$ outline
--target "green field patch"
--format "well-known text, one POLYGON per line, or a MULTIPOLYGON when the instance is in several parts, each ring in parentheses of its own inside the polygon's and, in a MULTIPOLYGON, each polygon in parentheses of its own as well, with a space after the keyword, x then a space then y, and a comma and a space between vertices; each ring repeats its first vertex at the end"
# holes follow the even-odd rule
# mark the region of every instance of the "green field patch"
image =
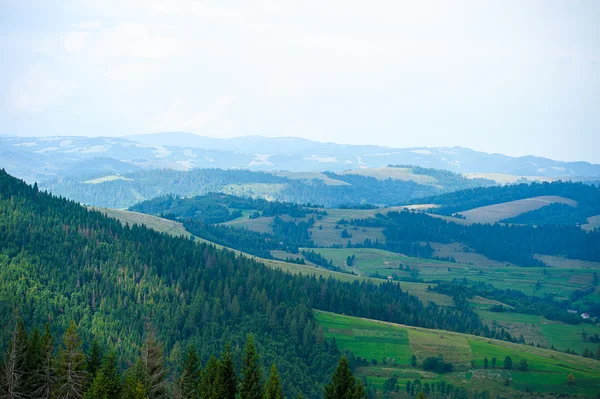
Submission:
POLYGON ((356 355, 370 360, 375 359, 378 363, 382 363, 384 358, 389 358, 392 363, 394 358, 398 364, 408 364, 411 356, 411 350, 406 329, 388 323, 375 323, 358 318, 323 312, 315 312, 316 321, 325 329, 325 335, 328 339, 335 338, 338 347, 341 351, 348 349, 356 355))
POLYGON ((421 379, 422 383, 443 380, 456 386, 465 386, 468 390, 489 391, 494 398, 496 394, 506 397, 514 397, 529 388, 534 392, 552 392, 594 396, 600 391, 600 361, 578 357, 551 350, 464 334, 406 326, 347 316, 343 316, 315 310, 316 321, 325 329, 328 340, 335 337, 340 349, 347 348, 363 358, 378 360, 376 365, 370 364, 356 368, 356 376, 366 377, 372 385, 380 388, 387 379, 394 376, 399 379, 399 384, 402 388, 407 380, 421 379), (414 352, 420 362, 428 356, 443 355, 446 360, 455 363, 457 371, 441 375, 411 367, 408 362, 414 352), (388 351, 405 354, 397 360, 397 366, 385 365, 381 361, 388 351), (503 370, 503 363, 506 356, 511 356, 513 363, 513 370, 503 370), (527 372, 518 371, 520 360, 527 359, 529 368, 527 372), (577 383, 573 386, 568 386, 565 381, 569 373, 574 374, 577 383), (497 358, 496 369, 491 366, 493 356, 497 358), (488 357, 488 368, 484 368, 484 357, 488 357), (508 377, 510 383, 508 387, 503 384, 508 377), (475 360, 475 367, 471 367, 471 360, 475 360), (400 331, 402 335, 392 335, 400 331), (352 335, 348 335, 348 331, 352 331, 352 335))
POLYGON ((98 184, 106 182, 121 180, 126 181, 133 181, 133 179, 118 175, 110 175, 98 178, 89 180, 82 182, 85 184, 98 184))
POLYGON ((410 347, 420 363, 427 357, 436 357, 441 354, 446 362, 451 362, 456 365, 465 365, 469 363, 472 357, 471 350, 465 337, 458 335, 449 335, 442 331, 428 330, 422 330, 410 329, 409 334, 410 347))

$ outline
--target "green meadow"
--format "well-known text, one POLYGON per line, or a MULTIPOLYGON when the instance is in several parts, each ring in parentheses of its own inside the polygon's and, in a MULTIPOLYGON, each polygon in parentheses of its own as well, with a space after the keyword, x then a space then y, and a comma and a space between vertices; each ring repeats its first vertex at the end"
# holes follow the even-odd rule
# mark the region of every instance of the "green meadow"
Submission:
POLYGON ((387 378, 394 376, 399 379, 398 384, 403 388, 407 380, 421 379, 423 383, 442 380, 472 390, 489 390, 493 397, 497 394, 507 397, 513 397, 520 391, 530 390, 534 392, 594 396, 600 392, 600 361, 582 358, 550 350, 463 334, 412 327, 323 312, 315 311, 316 320, 324 329, 326 338, 335 340, 340 350, 350 350, 355 356, 378 361, 357 368, 356 373, 377 387, 381 387, 387 378), (412 367, 409 360, 414 353, 419 363, 428 357, 442 355, 445 360, 454 363, 454 372, 442 375, 412 367), (501 367, 506 356, 511 357, 514 367, 508 371, 501 367), (528 371, 518 371, 522 358, 528 362, 528 371), (575 385, 567 385, 567 377, 571 373, 575 378, 575 385), (496 368, 490 367, 494 356, 497 360, 496 368), (484 358, 488 358, 488 368, 484 367, 484 358), (504 385, 508 378, 509 386, 504 385))

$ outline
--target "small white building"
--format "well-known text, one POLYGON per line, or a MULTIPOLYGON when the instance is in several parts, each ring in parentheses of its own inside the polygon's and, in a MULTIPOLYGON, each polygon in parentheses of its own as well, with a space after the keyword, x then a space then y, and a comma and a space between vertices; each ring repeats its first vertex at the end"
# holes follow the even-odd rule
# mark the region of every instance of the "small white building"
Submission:
POLYGON ((571 309, 567 311, 568 313, 572 314, 576 314, 579 313, 575 310, 574 310, 571 309))
POLYGON ((581 316, 583 319, 589 319, 589 317, 590 317, 588 313, 582 313, 581 316))

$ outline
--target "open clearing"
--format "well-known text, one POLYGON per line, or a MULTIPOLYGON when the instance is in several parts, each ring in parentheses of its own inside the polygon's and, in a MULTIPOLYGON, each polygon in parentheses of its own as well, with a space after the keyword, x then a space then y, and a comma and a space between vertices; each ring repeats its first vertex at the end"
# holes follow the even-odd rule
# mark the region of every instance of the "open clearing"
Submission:
POLYGON ((98 184, 111 181, 122 180, 127 181, 131 181, 134 179, 124 177, 119 175, 108 175, 110 176, 106 176, 90 180, 85 181, 82 183, 87 184, 98 184))
POLYGON ((494 223, 506 218, 514 217, 526 212, 534 210, 553 203, 561 203, 576 207, 578 202, 567 198, 558 196, 539 196, 525 199, 507 202, 493 205, 485 206, 459 212, 462 215, 468 220, 479 223, 494 223))
POLYGON ((348 183, 335 179, 333 179, 326 175, 320 172, 270 172, 274 175, 291 179, 308 180, 313 180, 315 179, 320 180, 327 185, 334 186, 338 186, 351 185, 348 183))
POLYGON ((594 229, 600 229, 600 215, 598 215, 587 218, 587 223, 582 225, 581 224, 581 228, 587 231, 590 231, 594 229))
POLYGON ((410 168, 381 167, 379 168, 369 168, 349 170, 342 173, 346 175, 357 175, 373 177, 379 180, 385 180, 389 178, 394 180, 411 181, 411 180, 417 183, 430 185, 439 186, 438 181, 433 177, 425 175, 414 174, 410 168))
POLYGON ((512 184, 524 179, 531 181, 546 182, 551 182, 556 181, 561 179, 553 177, 533 176, 526 176, 516 175, 497 173, 465 173, 464 176, 471 179, 480 178, 488 179, 493 180, 500 184, 512 184))
POLYGON ((314 311, 317 321, 324 329, 326 338, 331 339, 335 337, 339 350, 349 349, 356 355, 366 359, 371 363, 355 370, 360 377, 365 376, 376 386, 381 386, 386 379, 397 375, 398 383, 403 388, 407 380, 421 379, 422 383, 442 380, 455 385, 464 386, 468 389, 488 390, 495 397, 494 393, 510 398, 516 394, 515 390, 524 390, 528 387, 537 392, 560 392, 584 395, 596 395, 600 387, 600 362, 550 350, 463 334, 436 330, 432 330, 318 311, 314 311), (429 356, 443 355, 445 360, 453 362, 455 368, 454 372, 440 375, 411 367, 409 360, 414 353, 419 363, 429 356), (506 356, 511 356, 514 366, 513 370, 500 369, 506 356), (526 373, 516 370, 521 359, 528 360, 529 369, 526 373), (566 384, 566 378, 570 372, 575 376, 576 383, 573 387, 566 384), (491 369, 491 361, 494 356, 497 360, 497 368, 491 369), (487 357, 490 366, 487 370, 483 366, 483 360, 487 357), (510 378, 512 382, 508 388, 503 385, 506 378, 510 378), (471 360, 475 360, 475 368, 471 367, 471 360))

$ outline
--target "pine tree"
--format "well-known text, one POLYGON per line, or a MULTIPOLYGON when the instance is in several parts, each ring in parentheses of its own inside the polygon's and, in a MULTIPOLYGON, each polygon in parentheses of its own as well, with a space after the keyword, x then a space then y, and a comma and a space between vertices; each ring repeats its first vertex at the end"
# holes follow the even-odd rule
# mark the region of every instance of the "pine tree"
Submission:
POLYGON ((8 399, 18 399, 28 397, 26 376, 25 372, 26 366, 27 344, 27 335, 22 321, 18 321, 15 326, 5 356, 2 369, 2 395, 8 399))
POLYGON ((190 344, 183 361, 182 373, 180 380, 180 389, 182 399, 198 399, 200 395, 199 391, 201 379, 201 375, 200 362, 195 347, 190 344))
POLYGON ((103 359, 102 349, 100 345, 96 339, 93 339, 91 345, 90 352, 86 359, 86 369, 88 373, 90 380, 93 380, 97 372, 100 368, 102 364, 102 357, 103 359))
POLYGON ((39 380, 39 384, 33 394, 34 397, 42 399, 49 399, 53 390, 56 379, 56 375, 55 375, 53 354, 54 340, 51 334, 50 329, 48 324, 46 323, 44 333, 41 338, 41 343, 42 357, 37 379, 39 380))
POLYGON ((28 343, 25 364, 26 381, 27 383, 26 391, 31 394, 37 391, 41 384, 40 371, 44 355, 42 345, 41 337, 38 329, 34 327, 28 343))
POLYGON ((270 371, 270 375, 267 384, 265 395, 265 399, 284 399, 283 387, 275 364, 272 364, 270 371))
POLYGON ((84 399, 108 399, 108 383, 107 379, 102 371, 98 370, 90 386, 84 395, 84 399))
POLYGON ((230 345, 228 342, 225 347, 225 351, 222 355, 219 365, 219 373, 217 379, 218 379, 219 397, 226 399, 235 399, 237 391, 238 379, 235 369, 235 364, 231 355, 231 350, 230 345))
POLYGON ((219 399, 219 388, 217 384, 219 369, 220 365, 216 357, 212 355, 206 365, 202 372, 200 390, 200 397, 204 399, 219 399))
POLYGON ((157 340, 153 328, 149 327, 147 330, 147 336, 146 341, 142 349, 141 361, 145 375, 144 376, 144 381, 147 395, 149 399, 159 399, 167 397, 166 372, 164 365, 164 360, 161 346, 157 340))
POLYGON ((239 394, 240 394, 240 399, 263 399, 262 375, 258 361, 259 357, 257 353, 252 335, 248 334, 247 341, 243 357, 242 377, 239 394))
POLYGON ((82 343, 77 330, 74 320, 71 320, 70 326, 65 333, 62 347, 58 354, 57 363, 57 373, 56 398, 61 399, 82 399, 86 383, 85 356, 81 347, 82 343))
POLYGON ((123 393, 120 399, 147 399, 146 390, 146 386, 144 382, 145 374, 144 367, 140 359, 134 366, 127 370, 125 376, 125 380, 123 386, 123 393))
POLYGON ((356 380, 349 367, 349 360, 344 356, 339 359, 338 365, 335 370, 330 383, 325 388, 324 399, 359 399, 366 398, 364 388, 361 382, 356 380))
POLYGON ((104 376, 106 380, 107 395, 109 399, 117 399, 120 397, 122 389, 122 383, 121 376, 118 369, 116 354, 112 351, 108 353, 108 355, 103 358, 102 364, 100 370, 104 376))

